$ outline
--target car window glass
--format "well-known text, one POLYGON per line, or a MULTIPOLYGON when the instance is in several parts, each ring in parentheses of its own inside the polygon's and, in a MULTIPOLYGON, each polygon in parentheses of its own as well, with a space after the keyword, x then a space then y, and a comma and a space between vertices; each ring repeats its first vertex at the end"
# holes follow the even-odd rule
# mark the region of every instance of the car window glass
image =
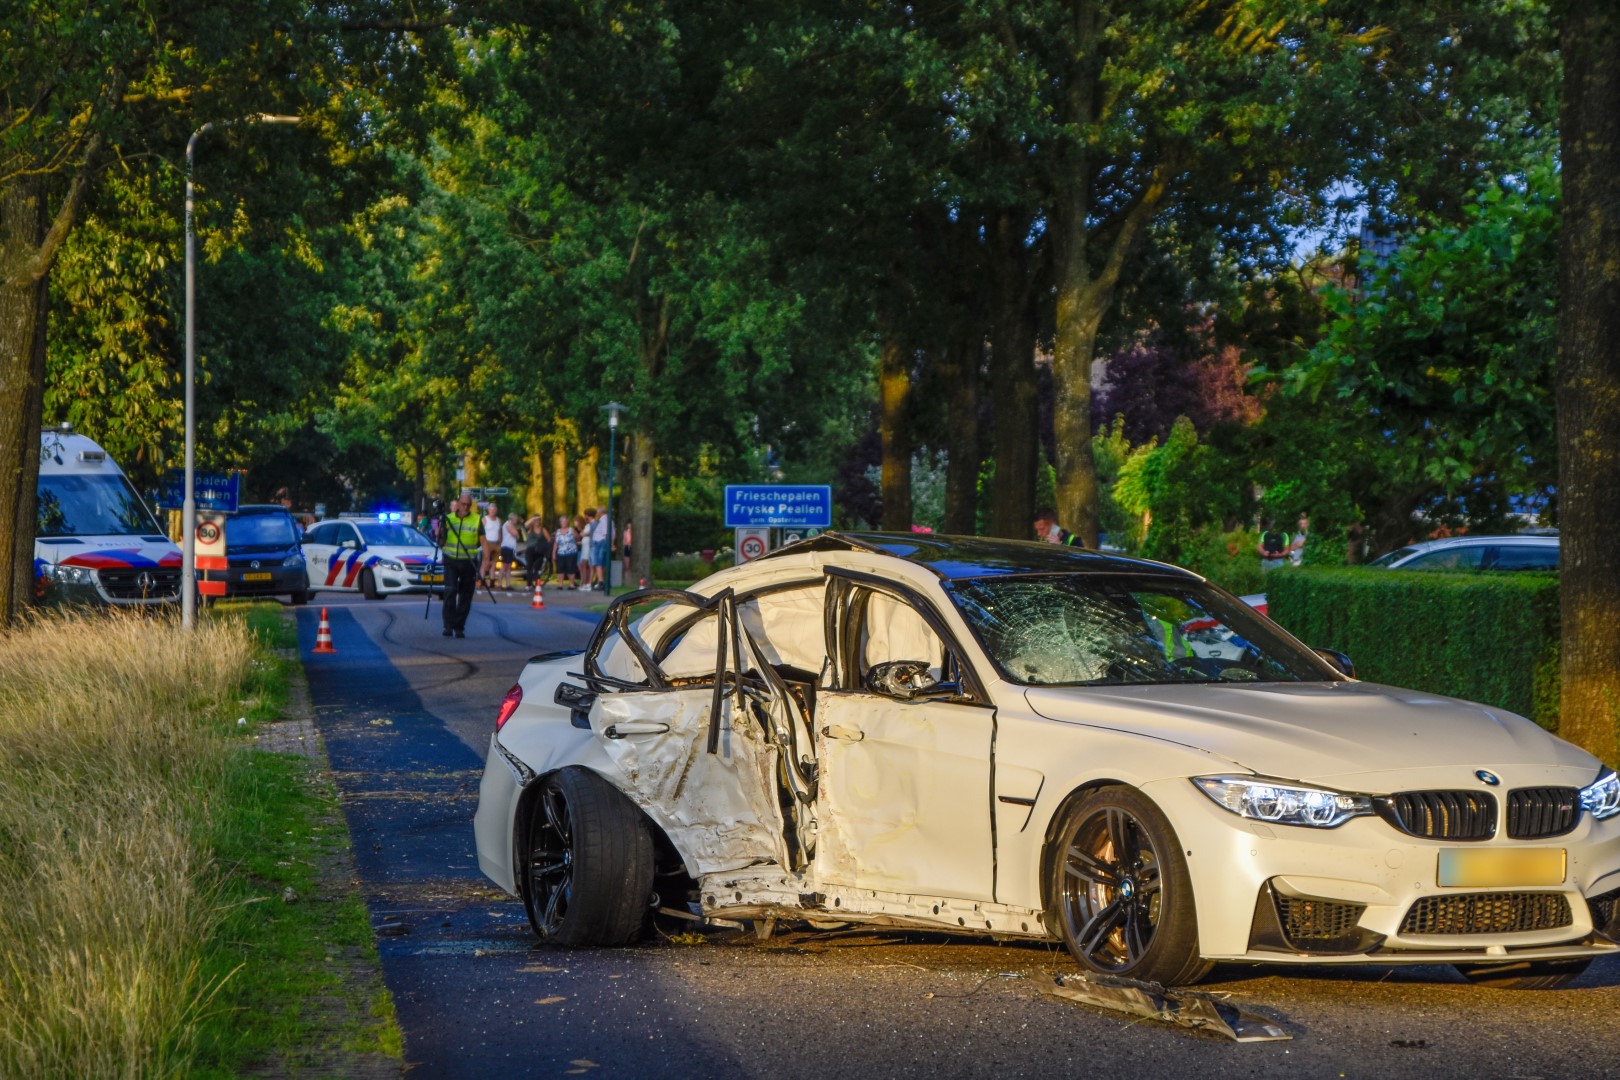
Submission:
POLYGON ((1503 545, 1495 548, 1495 557, 1488 568, 1500 570, 1556 570, 1558 566, 1558 547, 1553 545, 1503 545))
POLYGON ((1486 549, 1484 545, 1472 544, 1443 548, 1420 555, 1401 565, 1398 569, 1407 570, 1472 570, 1479 569, 1486 549))
POLYGON ((1368 565, 1376 567, 1385 567, 1414 553, 1417 549, 1411 546, 1407 546, 1388 553, 1371 561, 1368 565))
POLYGON ((306 539, 309 544, 316 545, 330 544, 331 526, 324 524, 318 524, 306 530, 306 539))
POLYGON ((227 550, 234 550, 252 547, 287 547, 297 542, 297 534, 290 516, 284 513, 252 513, 233 516, 227 521, 226 532, 227 550))
POLYGON ((359 524, 358 528, 361 535, 368 546, 414 547, 430 548, 433 546, 431 541, 416 529, 401 523, 385 522, 359 524))
POLYGON ((40 475, 37 491, 36 536, 101 535, 136 535, 162 532, 126 479, 116 474, 93 475, 40 475))
POLYGON ((1318 660, 1241 602, 1198 582, 1073 574, 977 579, 953 583, 951 593, 960 611, 1006 678, 1025 684, 1125 685, 1138 683, 1324 681, 1332 677, 1318 660))

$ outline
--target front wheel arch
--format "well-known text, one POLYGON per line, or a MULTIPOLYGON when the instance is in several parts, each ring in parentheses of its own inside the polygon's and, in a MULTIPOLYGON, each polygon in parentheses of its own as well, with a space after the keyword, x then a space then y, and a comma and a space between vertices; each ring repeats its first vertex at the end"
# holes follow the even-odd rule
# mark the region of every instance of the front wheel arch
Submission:
POLYGON ((1195 984, 1214 966, 1201 957, 1197 932, 1197 904, 1180 840, 1172 823, 1153 799, 1131 784, 1094 781, 1069 794, 1049 823, 1042 860, 1043 922, 1082 967, 1098 974, 1117 975, 1173 986, 1195 984))

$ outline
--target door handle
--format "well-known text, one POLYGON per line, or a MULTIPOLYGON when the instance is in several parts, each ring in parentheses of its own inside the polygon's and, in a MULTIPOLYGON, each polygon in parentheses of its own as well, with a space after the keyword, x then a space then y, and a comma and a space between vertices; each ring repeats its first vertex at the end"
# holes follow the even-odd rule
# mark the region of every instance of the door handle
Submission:
POLYGON ((821 733, 826 737, 839 740, 855 742, 863 740, 864 732, 860 730, 836 725, 824 726, 821 733))
POLYGON ((625 721, 607 727, 603 733, 604 737, 611 739, 621 739, 631 735, 653 735, 667 733, 670 729, 669 724, 665 723, 642 721, 625 721))

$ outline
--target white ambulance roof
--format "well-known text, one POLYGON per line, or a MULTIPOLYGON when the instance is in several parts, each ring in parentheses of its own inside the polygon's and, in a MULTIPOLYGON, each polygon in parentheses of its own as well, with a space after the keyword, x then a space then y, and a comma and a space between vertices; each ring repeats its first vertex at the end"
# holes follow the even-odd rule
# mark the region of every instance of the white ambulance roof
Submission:
POLYGON ((103 448, 86 436, 62 429, 44 429, 41 434, 41 455, 40 470, 42 475, 123 475, 121 470, 103 448))

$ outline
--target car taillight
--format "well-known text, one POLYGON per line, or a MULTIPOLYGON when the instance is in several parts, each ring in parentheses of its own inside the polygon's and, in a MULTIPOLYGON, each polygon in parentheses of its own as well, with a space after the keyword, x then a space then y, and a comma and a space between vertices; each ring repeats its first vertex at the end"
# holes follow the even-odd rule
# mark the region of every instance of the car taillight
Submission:
POLYGON ((495 728, 498 733, 520 705, 522 700, 522 689, 520 685, 514 685, 504 697, 496 719, 495 728))

